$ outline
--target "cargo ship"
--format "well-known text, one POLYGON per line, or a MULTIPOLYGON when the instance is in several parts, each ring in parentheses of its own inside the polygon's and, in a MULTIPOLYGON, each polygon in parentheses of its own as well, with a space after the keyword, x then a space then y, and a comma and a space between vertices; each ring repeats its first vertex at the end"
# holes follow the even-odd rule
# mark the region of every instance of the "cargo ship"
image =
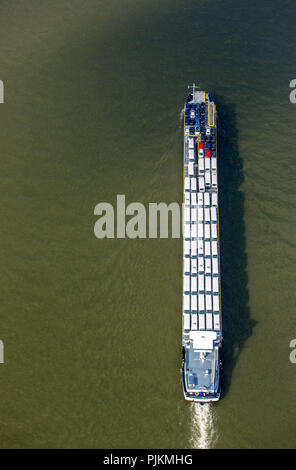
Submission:
POLYGON ((222 354, 222 322, 220 268, 219 218, 218 197, 217 148, 217 121, 215 104, 208 93, 201 91, 194 84, 188 87, 190 91, 185 103, 184 112, 184 171, 183 212, 183 305, 182 358, 181 373, 184 396, 186 400, 201 403, 219 401, 221 393, 222 354))

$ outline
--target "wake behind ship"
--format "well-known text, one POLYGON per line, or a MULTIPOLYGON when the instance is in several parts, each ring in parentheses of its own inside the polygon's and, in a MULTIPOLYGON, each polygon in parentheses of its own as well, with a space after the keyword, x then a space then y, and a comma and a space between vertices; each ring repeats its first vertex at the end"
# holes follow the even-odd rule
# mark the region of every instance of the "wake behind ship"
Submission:
POLYGON ((217 146, 217 136, 216 113, 215 105, 207 93, 200 91, 193 84, 192 91, 188 96, 185 104, 184 119, 184 191, 183 246, 183 326, 182 349, 182 382, 185 400, 204 403, 216 401, 220 399, 221 379, 222 319, 221 314, 219 224, 218 203, 217 146))

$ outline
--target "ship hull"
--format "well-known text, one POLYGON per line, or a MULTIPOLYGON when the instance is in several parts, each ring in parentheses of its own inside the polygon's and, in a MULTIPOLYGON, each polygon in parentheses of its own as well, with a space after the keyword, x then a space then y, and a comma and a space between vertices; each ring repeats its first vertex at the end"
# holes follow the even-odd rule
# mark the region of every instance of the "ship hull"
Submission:
POLYGON ((183 298, 182 365, 181 370, 184 398, 189 401, 203 403, 219 401, 221 394, 222 362, 221 358, 222 340, 221 281, 220 270, 219 210, 218 203, 217 129, 216 106, 207 93, 196 90, 194 86, 192 93, 188 96, 184 110, 184 157, 183 220, 183 298))

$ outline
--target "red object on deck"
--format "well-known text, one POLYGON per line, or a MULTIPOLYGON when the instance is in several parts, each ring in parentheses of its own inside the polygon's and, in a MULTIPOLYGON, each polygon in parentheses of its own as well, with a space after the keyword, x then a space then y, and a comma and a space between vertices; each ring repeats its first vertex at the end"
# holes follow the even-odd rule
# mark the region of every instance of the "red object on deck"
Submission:
POLYGON ((206 156, 207 158, 211 158, 211 151, 209 150, 206 151, 206 156))

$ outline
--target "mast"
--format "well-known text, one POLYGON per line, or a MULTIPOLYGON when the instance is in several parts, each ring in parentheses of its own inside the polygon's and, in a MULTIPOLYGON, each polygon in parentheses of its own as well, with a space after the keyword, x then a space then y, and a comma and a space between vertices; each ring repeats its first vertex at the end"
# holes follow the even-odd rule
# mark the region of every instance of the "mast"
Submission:
POLYGON ((188 89, 192 89, 193 99, 195 99, 195 91, 196 89, 200 89, 200 86, 195 84, 194 82, 192 85, 188 85, 188 89))

